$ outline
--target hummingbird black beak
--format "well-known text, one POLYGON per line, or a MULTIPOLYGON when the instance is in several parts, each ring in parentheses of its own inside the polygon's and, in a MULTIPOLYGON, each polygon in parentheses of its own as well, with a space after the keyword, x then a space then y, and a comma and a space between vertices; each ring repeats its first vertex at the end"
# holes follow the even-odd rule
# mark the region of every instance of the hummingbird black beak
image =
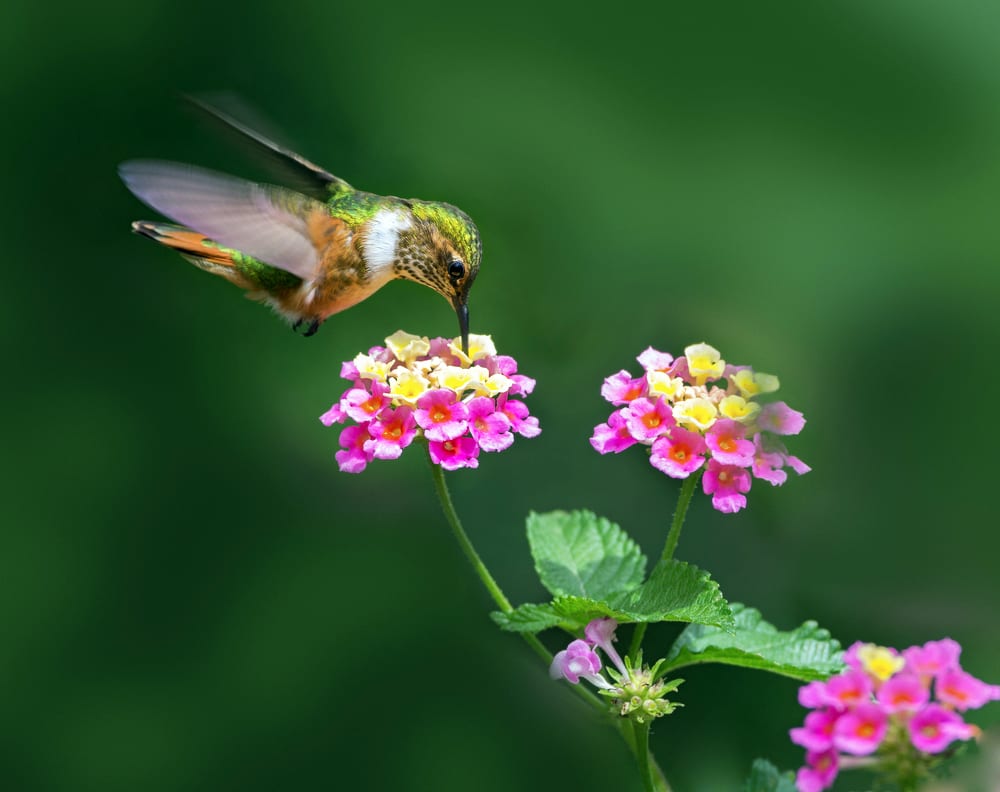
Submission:
POLYGON ((469 318, 469 311, 467 303, 463 300, 455 306, 459 322, 463 353, 468 354, 469 318))

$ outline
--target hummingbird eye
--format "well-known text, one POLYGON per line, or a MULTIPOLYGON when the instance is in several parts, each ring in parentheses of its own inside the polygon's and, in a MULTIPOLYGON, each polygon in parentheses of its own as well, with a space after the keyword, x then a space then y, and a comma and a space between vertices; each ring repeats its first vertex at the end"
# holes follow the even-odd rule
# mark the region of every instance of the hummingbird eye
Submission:
POLYGON ((465 267, 462 261, 454 260, 449 263, 448 270, 449 277, 453 280, 460 280, 465 274, 465 267))

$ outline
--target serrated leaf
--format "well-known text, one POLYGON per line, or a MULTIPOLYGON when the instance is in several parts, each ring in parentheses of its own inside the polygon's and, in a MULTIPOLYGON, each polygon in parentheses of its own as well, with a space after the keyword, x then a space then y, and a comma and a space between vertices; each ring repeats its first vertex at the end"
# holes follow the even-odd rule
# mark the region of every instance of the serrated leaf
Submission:
POLYGON ((640 585, 645 575, 646 559, 634 541, 617 525, 586 511, 557 511, 544 514, 530 513, 527 522, 527 532, 535 567, 541 581, 553 596, 577 596, 597 600, 605 600, 612 595, 632 590, 640 585))
POLYGON ((614 617, 619 623, 672 621, 677 622, 692 622, 698 620, 721 629, 731 628, 734 619, 716 583, 707 572, 685 562, 669 561, 657 565, 648 581, 636 590, 615 595, 608 601, 576 596, 559 596, 548 604, 523 605, 508 614, 494 613, 493 618, 503 629, 518 632, 537 632, 557 625, 572 631, 580 629, 593 618, 614 617))
POLYGON ((733 624, 733 615, 717 584, 706 571, 685 562, 670 560, 658 564, 646 582, 638 589, 618 597, 611 602, 613 607, 631 616, 630 621, 645 622, 676 621, 712 625, 727 631, 733 624))
POLYGON ((735 620, 735 630, 727 632, 705 624, 692 624, 681 633, 668 654, 663 669, 670 670, 693 664, 715 662, 768 671, 803 681, 823 679, 844 669, 839 642, 831 638, 829 632, 810 621, 791 631, 782 632, 762 618, 758 610, 734 603, 731 607, 735 620))
POLYGON ((496 611, 490 614, 493 621, 506 631, 536 633, 557 626, 562 620, 560 616, 555 613, 551 604, 524 604, 507 613, 496 611))
POLYGON ((753 763, 750 775, 744 785, 743 792, 797 792, 792 771, 782 773, 769 761, 762 759, 756 759, 753 763))

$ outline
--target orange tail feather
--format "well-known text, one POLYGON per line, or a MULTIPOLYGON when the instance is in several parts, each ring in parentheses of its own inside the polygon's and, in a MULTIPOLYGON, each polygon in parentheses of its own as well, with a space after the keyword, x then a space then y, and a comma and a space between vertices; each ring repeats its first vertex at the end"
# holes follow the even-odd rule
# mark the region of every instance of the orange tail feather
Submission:
POLYGON ((241 288, 248 289, 255 288, 255 284, 251 282, 233 259, 233 251, 222 247, 204 235, 186 227, 172 224, 143 221, 136 221, 131 225, 134 231, 178 252, 201 269, 223 277, 241 288))

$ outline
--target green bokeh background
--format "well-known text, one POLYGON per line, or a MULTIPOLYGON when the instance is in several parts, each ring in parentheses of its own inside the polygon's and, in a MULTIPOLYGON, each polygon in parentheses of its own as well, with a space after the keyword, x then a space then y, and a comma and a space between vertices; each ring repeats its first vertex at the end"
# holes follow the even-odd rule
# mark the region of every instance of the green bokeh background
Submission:
MULTIPOLYGON (((180 108, 178 91, 234 90, 275 122, 290 145, 370 191, 452 201, 477 219, 486 251, 471 303, 473 323, 540 381, 531 405, 545 432, 448 478, 473 540, 515 602, 540 600, 522 526, 528 509, 587 507, 622 524, 651 555, 659 551, 678 487, 635 454, 597 456, 586 439, 608 410, 597 387, 649 344, 673 351, 708 339, 730 360, 780 374, 784 397, 810 420, 792 447, 815 471, 776 490, 756 484, 746 512, 724 517, 696 499, 677 555, 711 570, 729 598, 755 605, 782 628, 814 617, 846 644, 858 638, 902 646, 948 635, 962 641, 969 671, 1000 682, 997 492, 1000 196, 1000 9, 994 4, 859 0, 820 7, 791 1, 655 7, 285 2, 268 8, 157 2, 8 7, 0 33, 0 89, 5 111, 4 287, 0 291, 5 420, 0 537, 0 784, 4 790, 467 790, 640 789, 625 747, 546 674, 524 645, 488 621, 489 602, 446 531, 419 452, 350 477, 335 470, 336 434, 315 419, 342 390, 338 364, 399 328, 430 335, 455 333, 451 310, 431 291, 396 282, 303 340, 227 285, 127 231, 130 220, 152 216, 116 180, 116 163, 139 155, 179 159, 259 178, 266 174, 180 108)), ((786 734, 801 718, 793 682, 735 669, 690 670, 679 713, 656 724, 652 745, 678 791, 735 789, 756 755, 793 768, 802 758, 786 734)), ((1000 704, 975 719, 997 730, 1000 704)), ((667 630, 650 633, 654 648, 668 645, 667 630)))

